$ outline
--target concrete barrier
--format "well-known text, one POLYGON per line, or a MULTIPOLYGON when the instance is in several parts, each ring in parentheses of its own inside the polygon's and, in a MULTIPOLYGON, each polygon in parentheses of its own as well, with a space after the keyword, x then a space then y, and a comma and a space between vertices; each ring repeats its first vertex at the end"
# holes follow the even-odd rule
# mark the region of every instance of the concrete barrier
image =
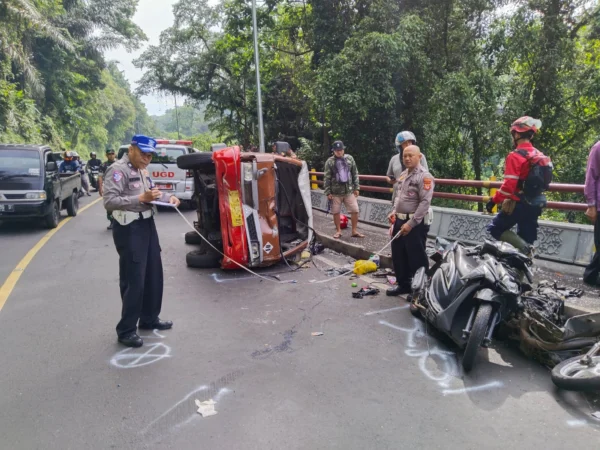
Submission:
MULTIPOLYGON (((538 239, 535 244, 537 257, 558 262, 583 266, 587 265, 593 255, 593 226, 545 221, 540 221, 540 227, 538 231, 538 239)), ((487 224, 492 220, 493 216, 472 211, 447 208, 433 207, 434 213, 434 219, 430 229, 429 237, 439 236, 449 240, 458 240, 470 243, 480 243, 487 238, 491 238, 486 230, 487 224)), ((359 221, 369 224, 389 228, 387 217, 391 210, 391 202, 363 197, 357 197, 360 210, 359 221)), ((322 190, 312 190, 311 195, 313 208, 323 211, 327 210, 327 199, 322 190)))

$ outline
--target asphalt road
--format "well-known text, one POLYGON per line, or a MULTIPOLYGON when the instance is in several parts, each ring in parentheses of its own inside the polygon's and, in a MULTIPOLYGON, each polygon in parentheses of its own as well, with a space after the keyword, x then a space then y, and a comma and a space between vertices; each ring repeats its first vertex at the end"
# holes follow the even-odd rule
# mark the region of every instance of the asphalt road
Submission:
MULTIPOLYGON (((473 373, 464 375, 455 351, 424 332, 424 325, 412 318, 402 301, 382 295, 353 300, 349 281, 341 278, 323 284, 309 283, 327 277, 314 267, 281 275, 281 279, 298 281, 294 284, 274 284, 238 273, 185 268, 185 224, 174 212, 164 211, 157 218, 165 270, 165 294, 162 317, 176 322, 173 330, 155 334, 146 332, 145 346, 134 351, 118 346, 114 329, 120 312, 116 252, 99 203, 66 224, 46 244, 29 265, 0 313, 0 448, 7 449, 414 449, 599 448, 600 422, 591 415, 600 409, 597 398, 555 391, 547 370, 502 344, 481 353, 473 373), (218 415, 204 418, 197 414, 195 402, 214 399, 218 415)), ((0 228, 0 284, 27 251, 46 231, 32 226, 4 226, 0 228)), ((343 264, 343 258, 328 254, 323 258, 343 264)), ((322 269, 330 262, 321 257, 314 262, 322 269)))

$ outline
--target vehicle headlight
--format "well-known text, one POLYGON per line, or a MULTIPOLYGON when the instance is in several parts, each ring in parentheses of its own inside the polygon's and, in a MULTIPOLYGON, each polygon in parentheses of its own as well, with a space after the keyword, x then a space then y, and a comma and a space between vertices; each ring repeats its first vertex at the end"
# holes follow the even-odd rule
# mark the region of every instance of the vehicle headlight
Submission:
POLYGON ((46 192, 30 192, 25 195, 26 200, 27 199, 42 199, 40 200, 46 199, 46 192))
POLYGON ((260 251, 258 243, 254 242, 251 245, 252 260, 257 259, 258 259, 260 255, 260 251))
POLYGON ((244 181, 247 182, 252 182, 253 180, 253 168, 251 163, 243 163, 243 169, 244 181))

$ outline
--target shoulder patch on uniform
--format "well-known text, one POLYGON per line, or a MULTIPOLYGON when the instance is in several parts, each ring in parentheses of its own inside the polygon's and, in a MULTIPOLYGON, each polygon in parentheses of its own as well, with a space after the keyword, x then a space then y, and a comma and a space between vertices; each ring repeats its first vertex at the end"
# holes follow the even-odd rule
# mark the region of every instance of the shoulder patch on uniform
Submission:
POLYGON ((426 190, 431 190, 432 186, 433 180, 432 178, 424 178, 423 181, 423 188, 426 190))
POLYGON ((113 174, 113 180, 118 183, 119 182, 120 182, 123 177, 123 176, 122 172, 115 170, 113 174))

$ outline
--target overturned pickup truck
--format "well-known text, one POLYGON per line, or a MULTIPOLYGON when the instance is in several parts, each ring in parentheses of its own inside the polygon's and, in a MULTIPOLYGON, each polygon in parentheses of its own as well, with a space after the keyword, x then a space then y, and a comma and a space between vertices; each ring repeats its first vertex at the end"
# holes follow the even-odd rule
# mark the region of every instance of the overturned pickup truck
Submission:
POLYGON ((273 154, 255 153, 242 153, 237 145, 211 152, 182 155, 177 160, 178 167, 192 172, 194 180, 194 199, 197 206, 198 219, 194 224, 198 233, 192 231, 186 234, 186 243, 200 245, 200 249, 187 254, 186 260, 189 267, 210 268, 220 266, 224 269, 236 269, 240 267, 235 262, 245 267, 266 267, 277 263, 304 250, 312 239, 313 229, 312 209, 308 168, 305 162, 273 154))

